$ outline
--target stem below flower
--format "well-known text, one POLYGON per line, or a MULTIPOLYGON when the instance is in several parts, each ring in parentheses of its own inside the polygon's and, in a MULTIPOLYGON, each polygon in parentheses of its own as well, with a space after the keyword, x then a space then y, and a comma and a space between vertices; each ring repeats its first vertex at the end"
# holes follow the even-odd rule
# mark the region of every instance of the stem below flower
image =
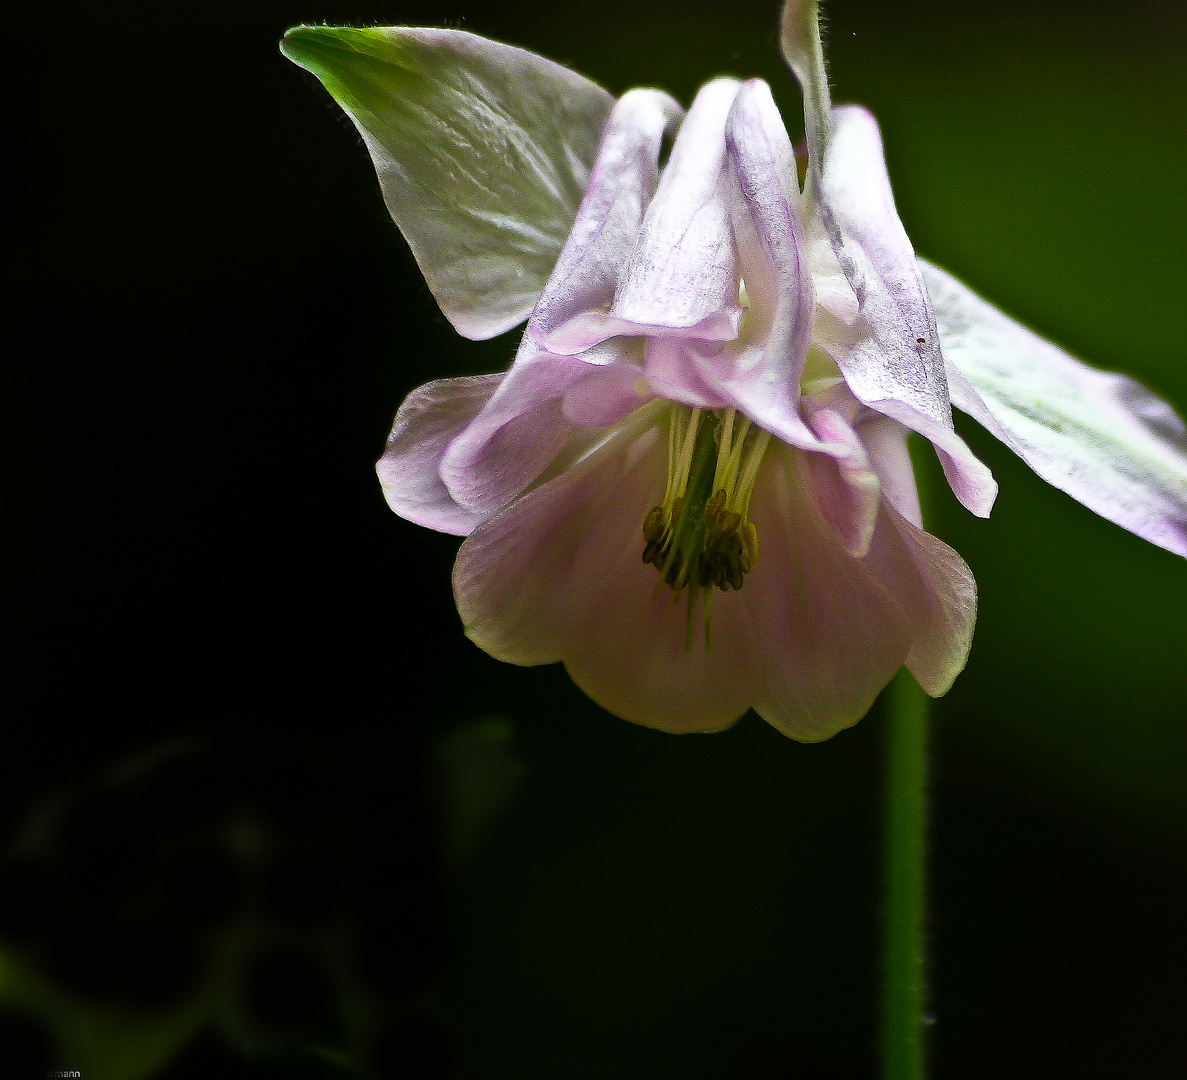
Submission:
POLYGON ((884 1080, 924 1080, 925 949, 924 934, 926 891, 927 820, 926 799, 929 700, 907 670, 902 668, 890 686, 884 865, 882 1044, 884 1080))

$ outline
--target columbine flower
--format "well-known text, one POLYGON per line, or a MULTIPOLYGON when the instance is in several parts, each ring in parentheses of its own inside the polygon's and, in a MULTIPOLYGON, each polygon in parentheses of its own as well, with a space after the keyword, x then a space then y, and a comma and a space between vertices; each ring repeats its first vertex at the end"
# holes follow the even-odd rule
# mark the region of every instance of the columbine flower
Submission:
POLYGON ((819 740, 858 720, 902 664, 931 695, 943 695, 965 663, 975 619, 975 582, 960 556, 924 530, 905 437, 913 430, 933 443, 955 494, 973 514, 988 516, 997 485, 953 429, 951 402, 976 417, 1047 479, 1107 518, 1169 549, 1187 555, 1187 437, 1174 412, 1132 381, 1090 369, 1010 320, 939 269, 917 259, 895 211, 875 120, 861 108, 830 106, 813 3, 791 3, 784 10, 784 49, 804 92, 808 166, 802 195, 792 147, 766 83, 719 78, 702 88, 687 113, 659 90, 632 90, 617 100, 579 75, 523 50, 454 30, 296 28, 285 37, 284 53, 317 75, 358 126, 375 162, 386 201, 448 319, 468 338, 493 337, 528 319, 514 362, 505 374, 435 381, 413 392, 401 407, 378 471, 391 508, 411 521, 466 537, 454 568, 454 591, 467 634, 494 657, 523 665, 563 661, 576 682, 605 708, 627 719, 672 731, 723 729, 750 707, 793 738, 819 740))

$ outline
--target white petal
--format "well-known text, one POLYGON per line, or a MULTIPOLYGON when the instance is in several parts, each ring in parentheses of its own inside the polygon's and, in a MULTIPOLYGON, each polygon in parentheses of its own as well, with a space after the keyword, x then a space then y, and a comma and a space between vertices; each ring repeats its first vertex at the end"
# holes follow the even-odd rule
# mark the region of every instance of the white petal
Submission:
POLYGON ((539 341, 571 318, 585 312, 609 308, 635 246, 644 216, 655 192, 658 176, 658 160, 662 137, 680 122, 684 112, 674 100, 658 90, 635 89, 620 98, 609 119, 580 208, 557 264, 533 311, 528 331, 539 341))
POLYGON ((388 27, 360 29, 306 26, 288 31, 281 47, 285 55, 317 76, 354 122, 371 153, 389 211, 405 236, 443 312, 462 335, 480 340, 503 332, 526 318, 549 276, 576 215, 613 98, 586 78, 535 54, 458 30, 388 27))
POLYGON ((726 128, 733 224, 739 262, 750 304, 746 337, 721 353, 721 383, 731 399, 755 422, 791 444, 807 447, 817 442, 800 417, 799 403, 801 375, 812 333, 814 308, 813 286, 801 223, 800 202, 792 145, 766 82, 752 80, 743 85, 732 106, 726 128))
POLYGON ((688 328, 737 307, 738 270, 735 263, 725 187, 725 124, 740 85, 735 79, 716 79, 700 90, 680 130, 645 219, 637 246, 614 303, 613 316, 641 326, 688 328))
POLYGON ((1133 380, 1088 367, 1003 314, 939 268, 920 260, 921 269, 934 303, 943 351, 954 370, 950 377, 954 401, 1007 444, 1042 477, 1100 515, 1173 552, 1187 556, 1187 439, 1182 422, 1171 408, 1133 380))
POLYGON ((934 443, 956 496, 977 516, 988 516, 997 489, 990 473, 954 432, 943 360, 929 298, 920 276, 912 247, 895 208, 876 121, 866 110, 852 106, 835 109, 821 188, 821 214, 841 266, 858 300, 867 335, 849 349, 838 350, 835 357, 853 393, 870 407, 923 434, 934 443))
POLYGON ((806 454, 806 475, 814 503, 820 515, 833 531, 843 550, 852 558, 862 558, 868 551, 881 503, 881 486, 859 435, 839 413, 830 409, 822 409, 810 415, 810 427, 823 442, 844 446, 847 452, 839 456, 817 453, 806 454))
POLYGON ((878 414, 861 421, 859 432, 879 481, 883 495, 897 512, 917 527, 922 529, 922 515, 918 490, 907 442, 907 429, 895 421, 878 414))
POLYGON ((564 394, 581 379, 604 376, 607 368, 585 364, 576 358, 551 356, 533 350, 531 342, 525 337, 526 347, 478 415, 453 442, 441 459, 440 475, 453 498, 461 505, 485 517, 498 511, 536 479, 569 441, 573 428, 563 411, 564 394))

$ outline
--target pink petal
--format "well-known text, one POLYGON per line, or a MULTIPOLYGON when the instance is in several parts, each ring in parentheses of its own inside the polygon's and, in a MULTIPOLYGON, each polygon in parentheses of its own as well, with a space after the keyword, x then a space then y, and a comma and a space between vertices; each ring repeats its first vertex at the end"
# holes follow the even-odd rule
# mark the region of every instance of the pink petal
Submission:
POLYGON ((766 82, 751 80, 742 87, 732 106, 726 128, 726 141, 731 180, 733 225, 740 266, 750 304, 746 340, 723 352, 721 381, 732 401, 757 423, 794 445, 813 446, 816 441, 800 417, 798 406, 801 376, 812 333, 814 300, 801 223, 793 148, 766 82))
POLYGON ((613 315, 637 325, 686 329, 737 306, 738 277, 725 192, 725 124, 740 83, 723 77, 701 88, 684 122, 643 223, 641 235, 614 302, 613 315))
POLYGON ((439 474, 441 458, 454 439, 470 423, 496 391, 505 376, 498 374, 435 381, 415 389, 400 407, 384 453, 375 466, 386 498, 393 511, 410 521, 444 532, 465 536, 483 520, 484 516, 458 504, 450 494, 439 474))
POLYGON ((585 194, 565 246, 531 316, 529 331, 539 340, 579 313, 609 307, 633 251, 646 210, 654 194, 658 178, 658 160, 662 137, 678 123, 684 112, 676 102, 659 90, 635 89, 620 97, 606 126, 585 194))
POLYGON ((975 581, 966 562, 951 548, 888 507, 880 520, 868 561, 910 616, 912 642, 906 665, 926 692, 933 697, 943 696, 963 669, 971 646, 976 616, 977 593, 975 581))
POLYGON ((620 426, 598 449, 563 474, 524 496, 475 531, 460 550, 454 576, 455 596, 469 637, 497 658, 525 665, 563 660, 576 683, 597 702, 624 719, 672 731, 715 730, 730 725, 747 709, 754 692, 753 644, 740 594, 716 594, 713 603, 713 650, 706 652, 700 636, 699 608, 692 650, 685 650, 685 599, 674 605, 668 588, 655 589, 660 580, 654 568, 642 563, 642 523, 649 509, 663 498, 667 446, 655 424, 663 405, 657 402, 620 426))
POLYGON ((870 459, 871 465, 878 478, 883 496, 898 513, 917 527, 922 529, 922 515, 914 471, 907 443, 907 428, 895 421, 874 413, 860 423, 859 433, 870 459))
POLYGON ((551 333, 539 335, 540 344, 552 352, 565 355, 580 353, 615 336, 667 337, 676 340, 707 341, 727 341, 737 337, 743 310, 734 305, 708 315, 692 325, 675 327, 669 325, 640 323, 620 317, 611 312, 594 310, 582 312, 562 324, 551 333))
POLYGON ((823 442, 844 446, 848 452, 841 456, 813 453, 806 454, 806 472, 813 501, 821 517, 832 530, 844 551, 852 558, 861 558, 868 552, 881 502, 880 482, 872 467, 861 438, 840 414, 830 409, 823 409, 811 415, 809 424, 823 442))
POLYGON ((759 651, 761 686, 754 706, 761 716, 785 734, 802 741, 821 741, 859 720, 904 661, 911 647, 911 629, 904 610, 866 561, 848 557, 817 512, 808 493, 801 452, 773 443, 767 454, 751 506, 751 517, 758 531, 759 559, 739 594, 747 603, 759 651))
POLYGON ((943 359, 929 297, 919 274, 913 249, 897 214, 885 166, 877 123, 866 110, 851 106, 832 110, 833 128, 823 169, 819 209, 840 263, 858 299, 869 334, 848 350, 839 350, 835 358, 854 394, 868 406, 919 432, 934 443, 956 496, 977 516, 988 516, 997 489, 991 475, 954 432, 943 359))
POLYGON ((647 380, 656 394, 676 402, 698 408, 730 408, 733 404, 720 388, 721 345, 717 343, 668 337, 648 338, 645 355, 645 369, 647 380))
POLYGON ((571 423, 588 427, 606 427, 621 421, 652 395, 639 367, 625 361, 610 365, 597 367, 565 392, 562 405, 564 415, 571 423))
POLYGON ((572 385, 600 369, 574 358, 530 352, 516 361, 480 413, 455 439, 441 460, 440 475, 453 498, 461 505, 485 518, 503 507, 539 476, 569 440, 572 426, 563 413, 563 396, 572 385))

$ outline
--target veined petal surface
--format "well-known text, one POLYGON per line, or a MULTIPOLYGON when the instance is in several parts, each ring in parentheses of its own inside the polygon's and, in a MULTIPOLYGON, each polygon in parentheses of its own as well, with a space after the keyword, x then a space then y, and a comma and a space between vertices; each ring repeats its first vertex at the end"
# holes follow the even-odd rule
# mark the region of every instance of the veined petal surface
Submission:
POLYGON ((287 32, 280 48, 288 58, 316 75, 358 128, 374 161, 387 207, 406 238, 434 296, 459 333, 478 340, 502 333, 527 317, 556 262, 581 203, 602 132, 614 103, 610 94, 582 76, 533 53, 458 30, 401 27, 353 28, 301 26, 287 32))
POLYGON ((713 609, 713 650, 705 651, 698 618, 691 650, 686 647, 686 595, 677 604, 652 567, 641 562, 643 517, 663 496, 666 445, 656 421, 665 404, 659 403, 641 408, 573 467, 527 494, 478 528, 460 549, 454 573, 455 596, 468 636, 494 657, 521 665, 563 661, 576 683, 598 703, 623 719, 670 731, 718 730, 738 720, 755 694, 754 646, 741 593, 716 596, 713 609))
POLYGON ((453 497, 440 476, 440 464, 450 445, 484 408, 505 377, 501 374, 439 380, 421 386, 408 395, 398 412, 385 451, 376 466, 385 497, 394 512, 412 522, 444 532, 465 536, 484 519, 484 515, 462 506, 453 497))
POLYGON ((857 298, 868 333, 850 348, 838 350, 835 358, 851 390, 863 403, 919 432, 934 443, 955 494, 971 512, 987 517, 998 489, 987 468, 977 460, 954 431, 943 359, 930 300, 921 278, 911 243, 897 214, 883 156, 880 134, 874 117, 858 106, 833 109, 833 126, 823 167, 820 213, 843 270, 857 298))
POLYGON ((749 513, 760 537, 758 559, 739 595, 747 603, 759 652, 761 688, 753 704, 759 715, 788 736, 803 741, 821 741, 860 720, 910 652, 912 631, 905 609, 867 561, 848 556, 812 503, 803 469, 807 454, 773 442, 763 463, 749 513))
POLYGON ((723 351, 719 364, 731 398, 755 421, 791 444, 807 447, 817 442, 800 417, 799 404, 801 376, 813 329, 814 293, 802 227, 793 148, 767 83, 752 79, 743 85, 731 107, 725 131, 735 242, 749 303, 744 337, 723 351))
POLYGON ((1003 314, 944 271, 920 259, 921 272, 933 301, 944 355, 954 370, 951 381, 954 403, 975 418, 1015 451, 1037 474, 1105 518, 1154 543, 1187 556, 1187 438, 1183 422, 1170 407, 1132 379, 1090 368, 1003 314))
POLYGON ((643 223, 636 247, 616 297, 612 314, 621 320, 648 327, 692 328, 727 311, 737 312, 738 273, 734 253, 725 187, 725 125, 741 83, 733 79, 719 78, 700 89, 678 135, 643 223))
POLYGON ((663 135, 677 126, 685 113, 670 96, 652 88, 627 91, 617 102, 607 124, 579 211, 558 261, 532 313, 528 332, 540 341, 567 320, 583 312, 609 309, 636 244, 640 227, 658 183, 658 161, 663 135))

